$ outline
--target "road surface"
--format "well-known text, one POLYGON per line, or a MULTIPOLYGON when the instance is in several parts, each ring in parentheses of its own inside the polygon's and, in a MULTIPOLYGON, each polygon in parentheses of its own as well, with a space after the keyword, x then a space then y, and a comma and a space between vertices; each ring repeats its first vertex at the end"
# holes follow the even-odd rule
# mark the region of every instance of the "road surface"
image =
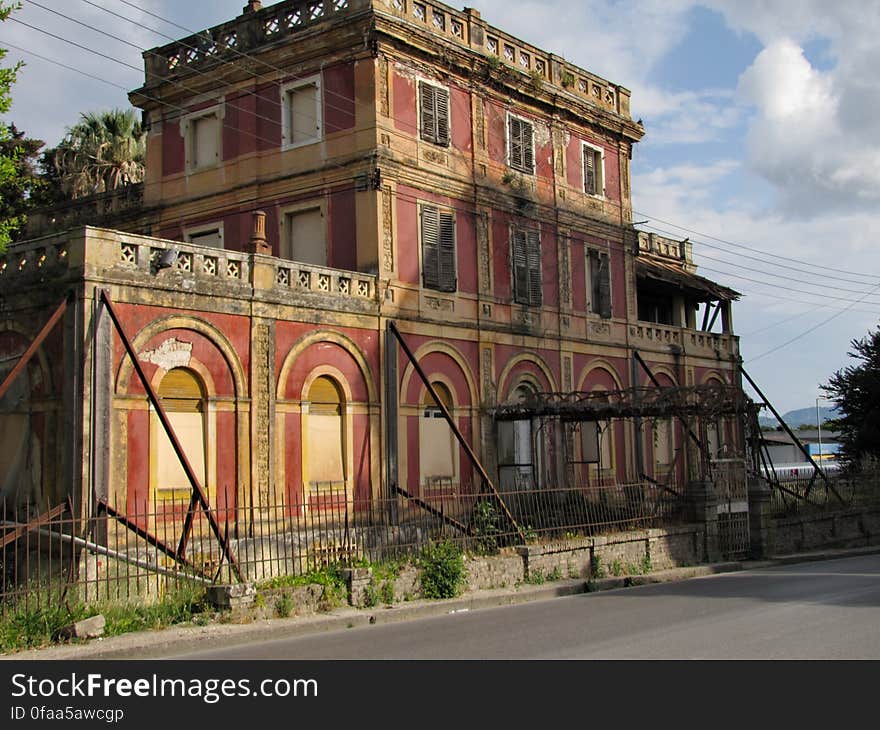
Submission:
POLYGON ((163 656, 195 659, 880 659, 880 554, 817 562, 813 562, 560 598, 507 607, 478 610, 437 617, 236 646, 232 645, 163 656))

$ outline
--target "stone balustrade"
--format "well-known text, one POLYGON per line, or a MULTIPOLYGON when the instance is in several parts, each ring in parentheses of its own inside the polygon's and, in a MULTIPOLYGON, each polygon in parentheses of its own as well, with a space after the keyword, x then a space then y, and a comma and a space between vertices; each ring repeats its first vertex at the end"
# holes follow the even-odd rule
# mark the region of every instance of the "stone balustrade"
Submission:
POLYGON ((685 264, 686 267, 693 267, 692 245, 688 240, 680 241, 668 238, 652 233, 638 231, 638 242, 639 252, 685 264))
POLYGON ((288 0, 245 13, 233 20, 148 52, 146 56, 147 87, 190 69, 197 69, 214 64, 219 60, 236 60, 322 22, 371 8, 418 25, 455 43, 463 45, 487 57, 490 64, 499 63, 508 69, 519 71, 538 85, 546 85, 599 107, 630 118, 630 92, 554 55, 522 41, 484 22, 476 10, 459 11, 441 3, 424 0, 288 0))
POLYGON ((631 343, 638 348, 652 349, 676 347, 688 355, 701 355, 715 357, 719 355, 727 357, 739 355, 739 340, 735 335, 710 333, 684 328, 644 322, 630 325, 629 330, 631 343))

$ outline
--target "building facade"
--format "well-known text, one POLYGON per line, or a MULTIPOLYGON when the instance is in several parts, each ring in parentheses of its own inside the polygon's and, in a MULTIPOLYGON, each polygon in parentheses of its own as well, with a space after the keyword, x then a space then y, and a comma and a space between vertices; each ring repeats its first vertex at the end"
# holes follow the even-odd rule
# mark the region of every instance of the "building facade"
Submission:
MULTIPOLYGON (((739 352, 730 312, 737 293, 697 276, 689 244, 638 231, 631 220, 630 159, 645 129, 630 118, 629 91, 492 27, 476 11, 411 0, 289 0, 265 7, 254 1, 230 22, 145 54, 145 84, 130 94, 150 128, 141 210, 125 231, 88 227, 54 233, 16 245, 0 262, 3 307, 0 353, 11 367, 61 301, 69 305, 3 403, 4 495, 27 493, 46 505, 69 495, 85 506, 101 498, 130 512, 188 503, 191 487, 101 297, 106 292, 193 468, 217 510, 282 503, 297 511, 320 510, 328 494, 342 492, 353 511, 400 490, 425 501, 478 488, 474 464, 445 421, 439 399, 499 489, 574 484, 582 488, 647 479, 681 485, 695 475, 686 430, 678 420, 627 418, 548 426, 533 418, 499 422, 495 408, 547 396, 720 384, 739 386, 739 352), (393 321, 415 356, 411 361, 388 332, 393 321), (417 361, 438 398, 417 373, 417 361)), ((700 435, 714 456, 741 450, 741 435, 734 419, 718 418, 699 424, 700 435)))

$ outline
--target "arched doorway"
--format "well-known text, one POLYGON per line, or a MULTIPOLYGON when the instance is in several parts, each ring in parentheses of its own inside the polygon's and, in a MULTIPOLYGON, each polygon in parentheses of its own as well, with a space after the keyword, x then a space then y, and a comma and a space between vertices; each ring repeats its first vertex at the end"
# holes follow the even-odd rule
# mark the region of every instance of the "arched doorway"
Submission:
POLYGON ((306 456, 304 464, 305 468, 306 483, 313 488, 336 489, 344 488, 346 479, 345 458, 345 413, 343 393, 336 380, 323 374, 314 380, 307 393, 308 405, 306 456))
MULTIPOLYGON (((454 435, 440 408, 426 388, 422 401, 422 411, 419 423, 419 450, 420 484, 426 488, 454 486, 458 481, 458 452, 454 435)), ((453 415, 453 398, 449 389, 443 382, 433 382, 432 385, 439 398, 449 413, 453 415)))

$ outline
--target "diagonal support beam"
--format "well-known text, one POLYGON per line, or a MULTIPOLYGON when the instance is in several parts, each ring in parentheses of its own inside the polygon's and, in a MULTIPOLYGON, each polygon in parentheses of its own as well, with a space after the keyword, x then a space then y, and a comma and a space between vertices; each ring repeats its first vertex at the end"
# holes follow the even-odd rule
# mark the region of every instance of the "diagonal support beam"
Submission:
POLYGON ((24 369, 55 326, 64 314, 69 303, 73 295, 71 293, 64 299, 38 334, 26 350, 0 386, 0 399, 3 398, 12 384, 24 369))
POLYGON ((161 552, 187 567, 193 568, 192 563, 177 551, 167 545, 124 515, 112 507, 105 500, 100 500, 97 505, 98 512, 104 512, 108 515, 143 539, 149 544, 155 547, 161 552))
POLYGON ((0 537, 0 548, 3 548, 17 540, 27 533, 42 527, 59 517, 67 511, 69 505, 65 503, 54 508, 26 523, 16 527, 6 534, 0 537))
POLYGON ((395 486, 396 493, 405 498, 427 512, 466 535, 472 535, 473 531, 462 523, 450 517, 426 502, 410 494, 399 486, 395 486))
MULTIPOLYGON (((786 423, 782 417, 763 393, 754 381, 740 364, 739 370, 762 400, 765 405, 769 408, 784 430, 791 438, 814 468, 813 480, 817 475, 822 478, 825 483, 827 488, 831 490, 842 504, 846 503, 831 483, 827 476, 811 456, 808 450, 786 423)), ((805 497, 809 496, 808 491, 805 497)))
POLYGON ((387 325, 396 338, 437 406, 450 427, 460 445, 465 452, 472 465, 476 469, 484 483, 490 490, 498 502, 502 510, 517 532, 524 544, 526 540, 525 535, 497 490, 471 447, 464 438, 445 405, 442 401, 393 321, 389 321, 387 325))
MULTIPOLYGON (((215 517, 211 511, 209 502, 199 480, 178 440, 165 410, 143 369, 131 342, 126 334, 109 295, 106 290, 101 290, 101 300, 106 307, 112 321, 139 378, 157 415, 193 490, 192 501, 198 503, 208 520, 211 530, 221 546, 225 557, 229 562, 239 580, 244 581, 242 572, 230 548, 228 541, 220 529, 215 517)), ((189 519, 186 532, 191 528, 192 521, 189 519)), ((184 547, 187 541, 181 540, 184 547)), ((183 535, 188 541, 188 534, 183 535)))

